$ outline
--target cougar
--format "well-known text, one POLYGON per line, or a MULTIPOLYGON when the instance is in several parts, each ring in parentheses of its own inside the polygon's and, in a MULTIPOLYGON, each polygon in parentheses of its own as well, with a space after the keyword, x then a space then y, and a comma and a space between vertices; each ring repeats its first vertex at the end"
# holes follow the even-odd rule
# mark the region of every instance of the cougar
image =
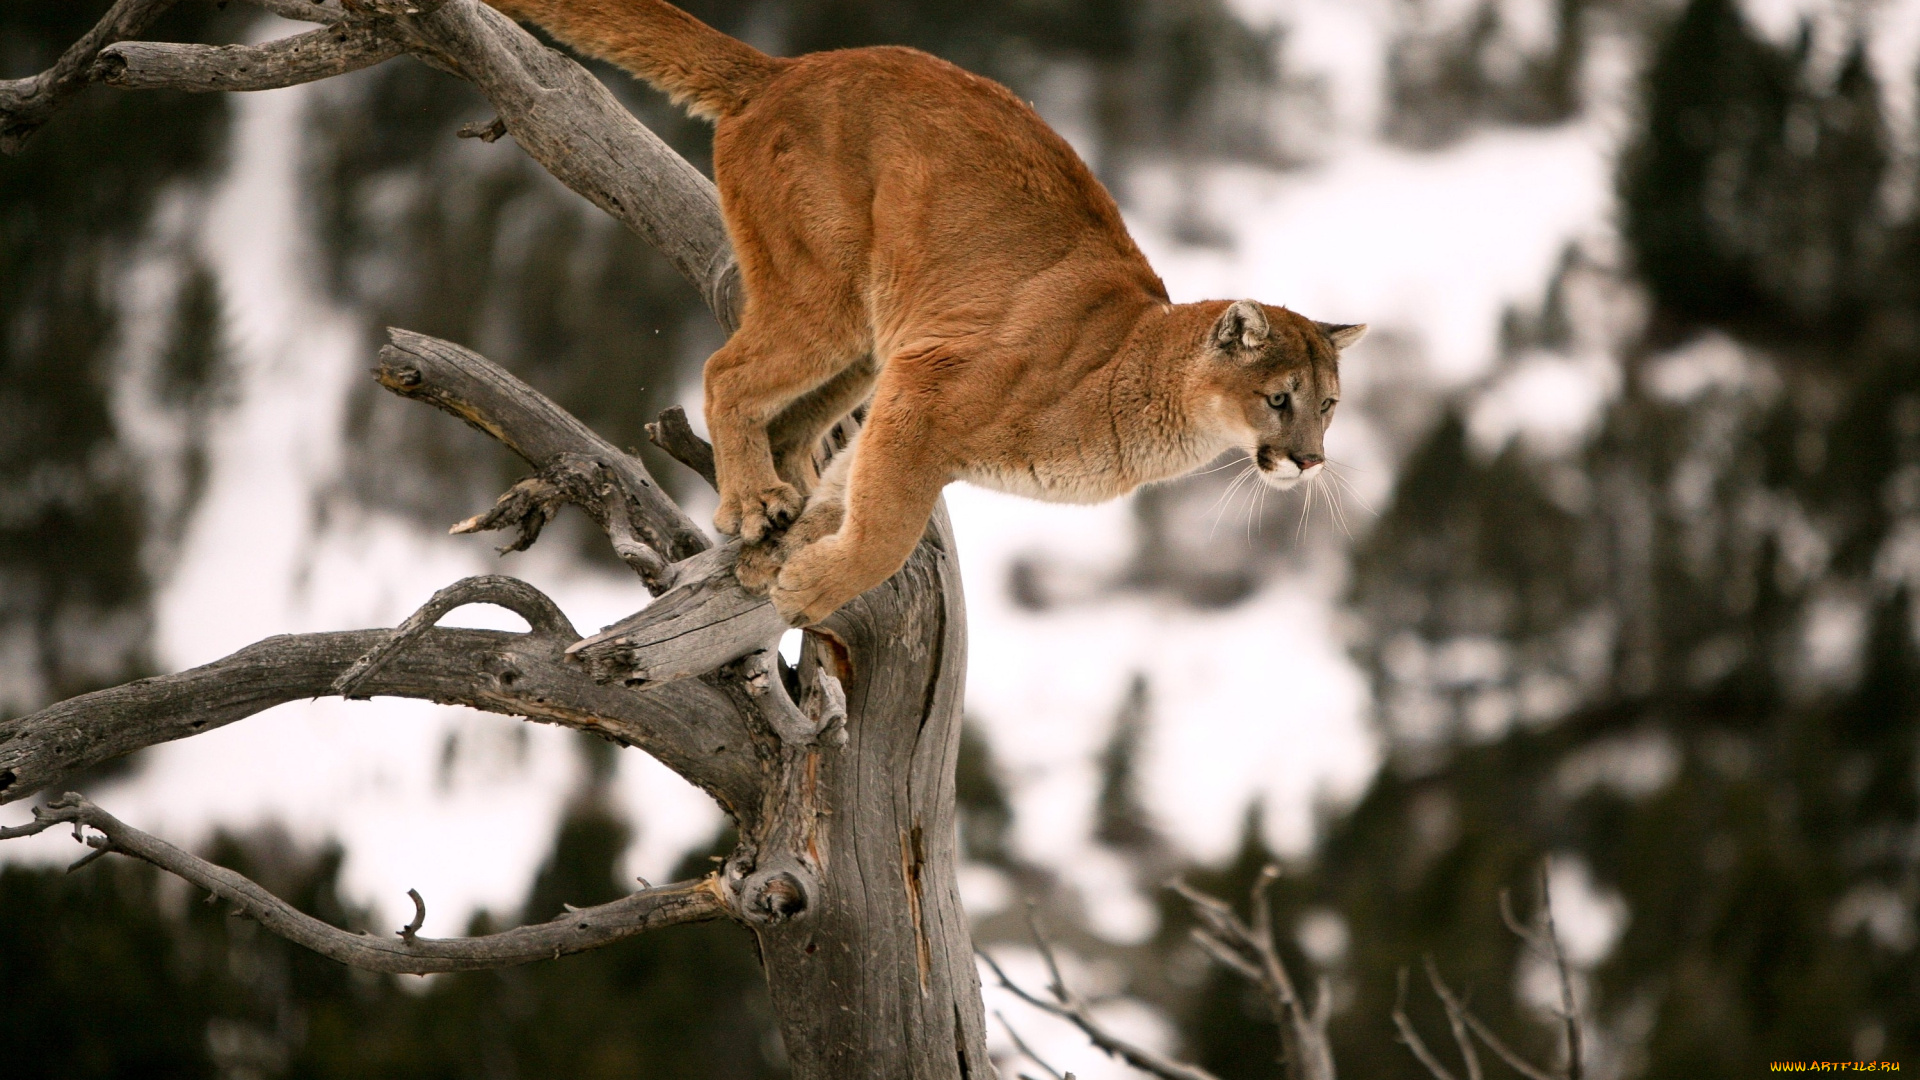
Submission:
POLYGON ((712 168, 745 288, 739 329, 704 366, 705 419, 714 445, 720 502, 715 527, 748 543, 738 569, 744 584, 763 589, 792 625, 814 624, 900 568, 923 533, 943 486, 957 479, 1045 501, 1091 503, 1184 473, 1234 447, 1245 449, 1268 484, 1286 489, 1323 471, 1323 435, 1339 399, 1338 358, 1367 328, 1318 322, 1250 299, 1176 304, 1127 232, 1115 201, 1066 142, 1008 88, 914 49, 884 46, 775 58, 709 27, 662 0, 489 0, 496 7, 643 78, 694 114, 715 121, 712 168), (854 442, 817 475, 814 454, 825 432, 864 402, 869 411, 854 442))

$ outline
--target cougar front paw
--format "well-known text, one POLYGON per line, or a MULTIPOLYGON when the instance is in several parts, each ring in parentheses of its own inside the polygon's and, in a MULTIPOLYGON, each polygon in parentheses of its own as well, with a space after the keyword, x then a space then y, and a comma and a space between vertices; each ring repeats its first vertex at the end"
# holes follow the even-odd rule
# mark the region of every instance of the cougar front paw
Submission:
POLYGON ((770 533, 783 529, 798 517, 804 500, 797 490, 789 484, 777 481, 756 491, 745 493, 724 494, 714 519, 715 527, 724 534, 738 536, 750 543, 757 543, 770 533))
POLYGON ((861 590, 849 589, 844 581, 845 571, 838 556, 837 545, 829 540, 809 547, 787 558, 768 594, 776 608, 791 626, 807 626, 823 620, 861 590))
POLYGON ((752 593, 767 595, 776 582, 784 559, 783 544, 774 541, 742 545, 735 563, 735 573, 742 586, 752 593))

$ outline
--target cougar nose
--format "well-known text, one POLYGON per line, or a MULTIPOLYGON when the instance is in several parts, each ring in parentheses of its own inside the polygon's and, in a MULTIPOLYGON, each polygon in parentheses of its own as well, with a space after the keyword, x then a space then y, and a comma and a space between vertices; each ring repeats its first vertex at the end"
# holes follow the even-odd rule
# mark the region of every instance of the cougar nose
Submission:
POLYGON ((1291 453, 1289 456, 1301 470, 1303 473, 1315 467, 1324 463, 1324 456, 1317 453, 1291 453))

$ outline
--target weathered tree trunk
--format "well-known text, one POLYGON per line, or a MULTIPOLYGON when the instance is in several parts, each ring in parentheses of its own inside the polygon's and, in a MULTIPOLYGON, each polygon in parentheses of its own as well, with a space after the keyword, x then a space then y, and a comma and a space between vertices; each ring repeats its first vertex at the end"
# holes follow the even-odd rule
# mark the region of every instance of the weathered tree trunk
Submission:
POLYGON ((810 920, 761 929, 762 954, 796 1077, 988 1077, 994 1074, 984 1051, 983 1018, 969 928, 955 885, 955 777, 962 713, 967 628, 950 525, 942 506, 918 549, 901 571, 830 618, 803 658, 841 672, 847 698, 847 746, 817 753, 820 804, 828 810, 818 840, 823 894, 810 920))
MULTIPOLYGON (((661 599, 619 625, 583 641, 539 593, 510 579, 476 578, 449 588, 397 631, 275 637, 207 667, 76 698, 0 727, 0 802, 19 800, 105 758, 231 723, 294 696, 392 694, 453 702, 594 731, 645 749, 714 796, 740 825, 741 845, 713 878, 651 890, 526 931, 456 943, 414 937, 375 946, 301 916, 263 890, 135 830, 78 797, 36 810, 36 822, 0 838, 67 822, 94 829, 93 847, 146 859, 203 886, 271 929, 344 961, 381 970, 446 970, 523 962, 546 951, 575 951, 673 922, 728 915, 755 929, 795 1080, 991 1077, 978 979, 955 878, 954 773, 960 736, 967 630, 951 529, 943 506, 903 570, 810 631, 798 671, 786 674, 772 650, 782 625, 764 599, 746 594, 731 575, 732 548, 714 550, 639 464, 498 368, 454 345, 398 331, 377 375, 386 388, 451 412, 517 450, 539 471, 462 528, 520 527, 523 547, 562 502, 586 510, 661 599), (522 635, 434 629, 447 610, 468 602, 501 603, 525 614, 534 630, 522 635)), ((125 0, 44 75, 0 84, 0 149, 14 150, 89 81, 132 88, 263 89, 324 78, 406 53, 472 81, 500 111, 486 137, 505 131, 560 179, 660 248, 700 291, 724 327, 732 328, 738 281, 712 185, 637 122, 588 73, 476 0, 347 0, 345 8, 302 0, 254 0, 266 8, 327 27, 258 48, 114 43, 150 22, 171 0, 125 0)), ((665 416, 656 440, 694 468, 711 467, 696 439, 665 416)))

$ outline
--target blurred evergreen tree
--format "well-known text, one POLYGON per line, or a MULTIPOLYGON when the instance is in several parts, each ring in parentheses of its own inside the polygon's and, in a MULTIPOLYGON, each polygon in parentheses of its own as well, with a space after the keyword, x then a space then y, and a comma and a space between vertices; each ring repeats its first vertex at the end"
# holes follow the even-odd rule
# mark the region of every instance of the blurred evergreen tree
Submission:
POLYGON ((965 859, 1003 867, 1011 866, 1014 860, 1010 845, 1012 810, 989 745, 974 723, 963 725, 956 769, 956 806, 961 854, 965 859))
MULTIPOLYGON (((130 456, 109 404, 124 340, 121 301, 130 257, 162 197, 206 180, 220 155, 226 109, 220 97, 99 90, 86 91, 0 168, 0 715, 20 714, 55 700, 135 677, 148 671, 149 585, 143 566, 150 509, 139 462, 130 456)), ((44 69, 107 10, 106 0, 0 6, 0 79, 24 76, 44 69)), ((164 17, 152 32, 178 40, 220 40, 240 22, 206 5, 186 5, 164 17)), ((178 384, 205 383, 216 371, 210 363, 197 361, 175 367, 178 384)), ((182 357, 209 340, 202 327, 191 330, 173 351, 182 357)))
MULTIPOLYGON (((1463 400, 1408 460, 1389 508, 1357 554, 1352 601, 1368 627, 1357 654, 1373 678, 1390 759, 1357 807, 1332 825, 1296 897, 1341 911, 1352 928, 1335 1052, 1347 1075, 1425 1077, 1390 1029, 1396 971, 1429 953, 1487 1021, 1541 1061, 1557 1053, 1547 1016, 1518 989, 1529 967, 1496 914, 1502 888, 1526 905, 1541 855, 1590 872, 1596 889, 1624 904, 1617 941, 1588 973, 1595 1062, 1604 1071, 1659 1078, 1739 1078, 1780 1059, 1903 1059, 1920 1046, 1920 966, 1914 963, 1920 879, 1920 653, 1915 646, 1913 537, 1920 528, 1920 335, 1914 334, 1912 224, 1888 220, 1881 191, 1891 145, 1861 48, 1823 77, 1808 39, 1784 49, 1757 38, 1731 0, 1693 0, 1673 23, 1648 70, 1641 129, 1622 161, 1620 190, 1632 271, 1653 303, 1648 327, 1623 353, 1624 383, 1583 448, 1557 457, 1519 440, 1489 453, 1468 438, 1463 400)), ((1444 1031, 1438 1007, 1414 997, 1415 1021, 1444 1031)))
MULTIPOLYGON (((0 868, 0 982, 11 990, 0 1018, 0 1057, 21 1080, 146 1080, 163 1077, 245 1077, 315 1080, 494 1080, 499 1077, 628 1080, 635 1077, 777 1078, 785 1073, 763 979, 748 931, 727 922, 678 927, 585 954, 503 971, 441 976, 422 984, 350 970, 194 899, 172 879, 116 856, 67 877, 57 869, 0 868)), ((608 902, 632 890, 617 872, 630 834, 609 800, 611 755, 600 753, 601 766, 571 802, 526 902, 521 922, 547 921, 564 908, 608 902)), ((387 934, 337 894, 343 852, 335 845, 308 852, 275 830, 215 838, 208 857, 253 877, 307 913, 341 927, 387 934)), ((688 857, 676 876, 703 876, 713 865, 703 850, 688 857)), ((504 929, 484 912, 474 918, 470 934, 504 929)), ((722 835, 711 850, 731 851, 731 838, 722 835)))
POLYGON ((1442 146, 1486 124, 1548 124, 1572 119, 1582 106, 1579 82, 1586 56, 1589 20, 1595 9, 1614 5, 1605 0, 1530 0, 1535 16, 1547 23, 1543 40, 1528 40, 1531 35, 1515 24, 1516 5, 1495 0, 1479 0, 1468 5, 1440 5, 1427 0, 1404 0, 1393 7, 1399 24, 1387 58, 1388 98, 1387 134, 1398 141, 1425 148, 1442 146))

